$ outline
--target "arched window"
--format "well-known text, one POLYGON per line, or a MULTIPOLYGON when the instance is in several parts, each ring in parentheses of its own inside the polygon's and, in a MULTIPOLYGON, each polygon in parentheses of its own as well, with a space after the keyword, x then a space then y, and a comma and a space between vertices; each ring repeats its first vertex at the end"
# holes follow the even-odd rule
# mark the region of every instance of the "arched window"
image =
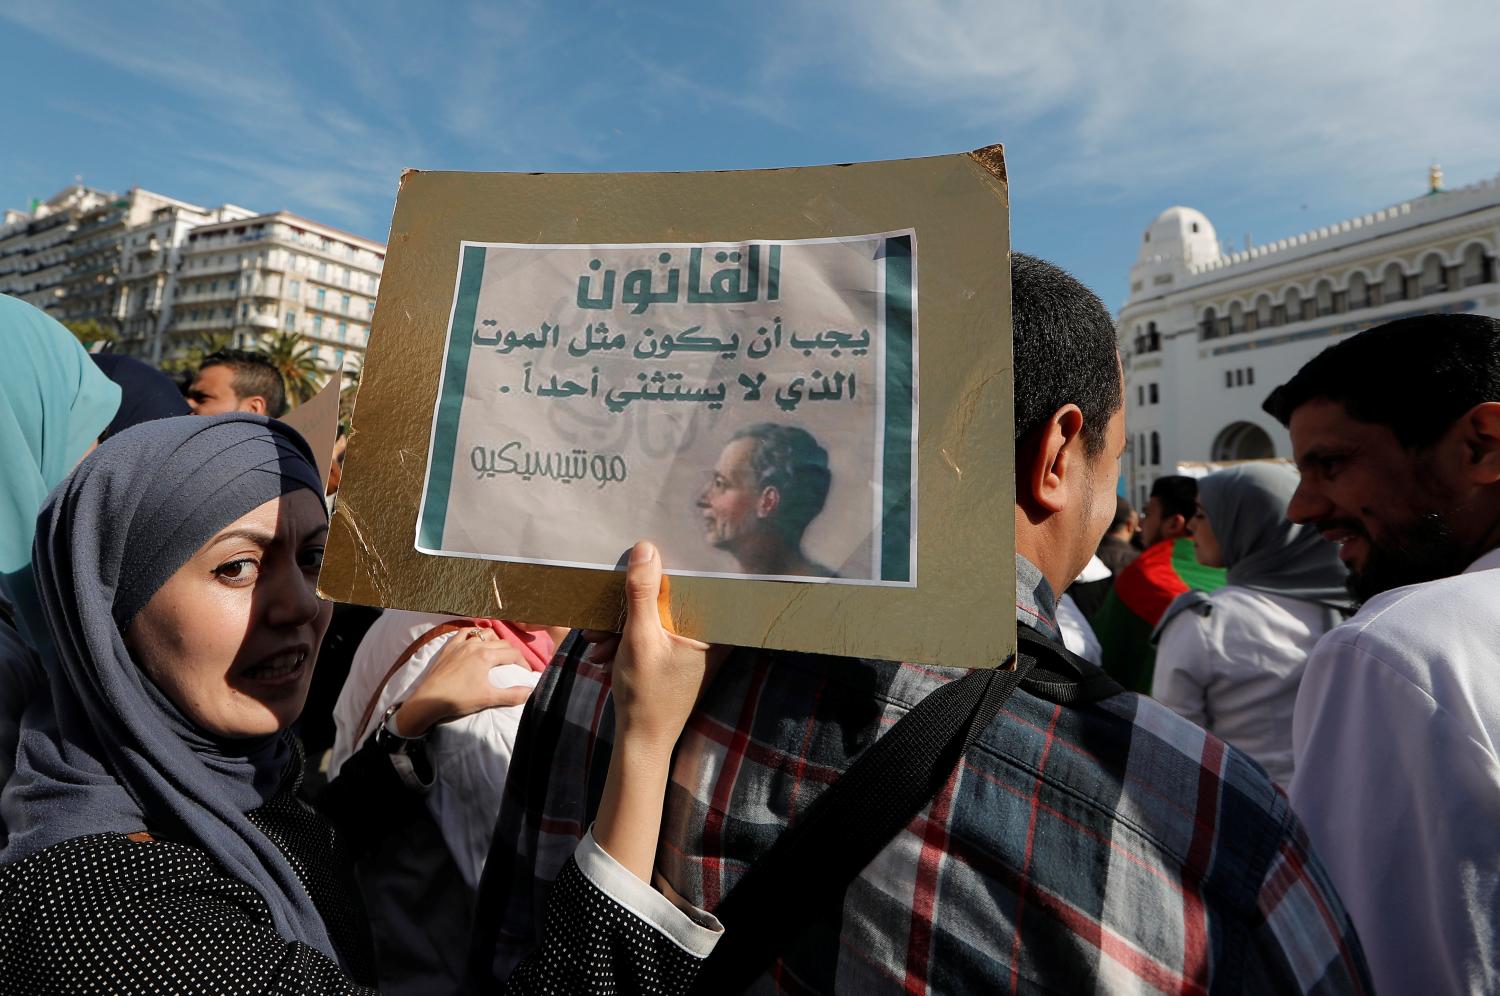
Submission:
POLYGON ((1316 284, 1314 290, 1314 296, 1316 315, 1321 316, 1329 315, 1334 313, 1333 287, 1331 281, 1325 278, 1316 284))
POLYGON ((1257 298, 1253 314, 1254 328, 1263 328, 1270 327, 1272 323, 1272 303, 1269 295, 1263 294, 1257 298))
POLYGON ((1283 302, 1285 309, 1287 322, 1292 323, 1302 320, 1303 316, 1303 302, 1299 289, 1292 287, 1287 289, 1283 297, 1283 302))
POLYGON ((1211 306, 1204 310, 1200 328, 1200 335, 1203 340, 1217 337, 1218 326, 1217 311, 1211 306))
POLYGON ((1460 282, 1461 286, 1466 287, 1493 281, 1493 259, 1486 255, 1482 246, 1474 242, 1465 248, 1459 268, 1460 282))
POLYGON ((1268 459, 1275 457, 1274 446, 1269 435, 1261 428, 1253 423, 1241 421, 1233 423, 1219 433, 1212 446, 1212 459, 1216 461, 1230 461, 1268 459))
POLYGON ((1140 434, 1138 441, 1138 455, 1139 463, 1144 466, 1147 462, 1148 452, 1146 444, 1146 435, 1140 434))
POLYGON ((1387 265, 1382 275, 1381 288, 1381 299, 1385 303, 1407 299, 1405 272, 1399 262, 1393 262, 1387 265))
POLYGON ((1369 306, 1369 288, 1364 274, 1357 271, 1350 276, 1346 293, 1346 298, 1349 309, 1354 310, 1369 306))
POLYGON ((1424 258, 1420 274, 1420 292, 1424 295, 1443 292, 1449 289, 1442 259, 1437 253, 1430 253, 1424 258))
POLYGON ((1155 352, 1161 350, 1161 336, 1154 321, 1147 323, 1147 349, 1151 352, 1155 352))
POLYGON ((1151 465, 1158 466, 1161 462, 1160 439, 1158 432, 1154 431, 1150 433, 1151 456, 1151 465))

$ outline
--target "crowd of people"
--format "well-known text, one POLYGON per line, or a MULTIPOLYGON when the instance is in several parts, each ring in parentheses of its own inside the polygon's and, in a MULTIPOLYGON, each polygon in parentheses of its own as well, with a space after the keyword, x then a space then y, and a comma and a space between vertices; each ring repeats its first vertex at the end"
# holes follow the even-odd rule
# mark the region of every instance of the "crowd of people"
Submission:
POLYGON ((138 360, 90 354, 44 313, 0 295, 0 638, 0 992, 1034 992, 1476 993, 1500 991, 1500 320, 1451 313, 1404 319, 1341 339, 1268 395, 1264 409, 1289 429, 1294 458, 1158 479, 1139 515, 1116 491, 1126 423, 1114 323, 1097 296, 1054 265, 1019 253, 1012 255, 1017 657, 979 670, 700 644, 664 629, 658 609, 664 564, 649 541, 630 549, 622 633, 574 632, 518 621, 333 607, 315 592, 337 479, 324 478, 305 439, 281 421, 287 401, 276 369, 247 351, 209 355, 185 391, 138 360))

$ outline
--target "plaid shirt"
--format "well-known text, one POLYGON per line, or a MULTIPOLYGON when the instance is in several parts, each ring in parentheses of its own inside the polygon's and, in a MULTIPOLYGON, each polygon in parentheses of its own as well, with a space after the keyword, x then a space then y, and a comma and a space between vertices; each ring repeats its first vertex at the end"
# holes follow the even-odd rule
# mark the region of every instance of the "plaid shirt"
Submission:
MULTIPOLYGON (((850 885, 840 918, 815 922, 754 987, 753 992, 1370 992, 1367 971, 1353 928, 1283 793, 1244 755, 1147 698, 1125 693, 1085 707, 1059 708, 1022 688, 974 745, 945 787, 850 885)), ((868 745, 934 688, 965 673, 958 669, 743 650, 723 668, 691 720, 676 753, 657 862, 659 884, 695 905, 712 911, 754 861, 868 745)), ((605 671, 584 662, 551 668, 528 704, 483 885, 476 948, 477 968, 500 980, 538 941, 548 889, 594 817, 605 777, 614 725, 605 671)), ((1018 621, 1056 638, 1053 593, 1034 567, 1018 557, 1018 621)))

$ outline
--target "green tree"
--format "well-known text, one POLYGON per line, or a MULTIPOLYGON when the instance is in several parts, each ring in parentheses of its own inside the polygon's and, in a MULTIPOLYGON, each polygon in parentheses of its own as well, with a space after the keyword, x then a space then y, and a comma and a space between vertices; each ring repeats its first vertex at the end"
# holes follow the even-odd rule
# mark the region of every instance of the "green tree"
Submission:
POLYGON ((86 348, 98 341, 112 342, 118 340, 119 336, 112 322, 95 318, 79 320, 71 320, 62 322, 86 348))
POLYGON ((326 377, 326 371, 317 355, 315 347, 308 344, 295 332, 281 331, 260 339, 259 349, 280 373, 289 399, 294 404, 299 404, 309 399, 322 387, 326 377))
POLYGON ((233 333, 227 330, 203 332, 193 339, 185 349, 166 359, 160 365, 162 370, 170 375, 174 376, 189 372, 195 372, 208 355, 231 348, 233 341, 233 333))

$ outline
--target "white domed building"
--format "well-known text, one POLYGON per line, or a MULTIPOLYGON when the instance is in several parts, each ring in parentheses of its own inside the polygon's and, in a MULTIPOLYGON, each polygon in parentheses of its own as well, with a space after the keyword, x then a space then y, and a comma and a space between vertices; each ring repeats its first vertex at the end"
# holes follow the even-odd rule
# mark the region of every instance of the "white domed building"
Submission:
POLYGON ((1127 497, 1143 508, 1152 480, 1167 473, 1202 473, 1204 463, 1291 457, 1289 434, 1259 407, 1268 393, 1324 348, 1358 331, 1406 316, 1435 312, 1473 312, 1500 316, 1500 276, 1495 259, 1500 248, 1500 177, 1452 191, 1441 190, 1441 173, 1434 167, 1430 192, 1421 198, 1272 243, 1226 254, 1208 217, 1193 208, 1177 205, 1162 212, 1146 229, 1130 279, 1130 293, 1118 319, 1118 335, 1125 368, 1129 443, 1123 468, 1127 497))

